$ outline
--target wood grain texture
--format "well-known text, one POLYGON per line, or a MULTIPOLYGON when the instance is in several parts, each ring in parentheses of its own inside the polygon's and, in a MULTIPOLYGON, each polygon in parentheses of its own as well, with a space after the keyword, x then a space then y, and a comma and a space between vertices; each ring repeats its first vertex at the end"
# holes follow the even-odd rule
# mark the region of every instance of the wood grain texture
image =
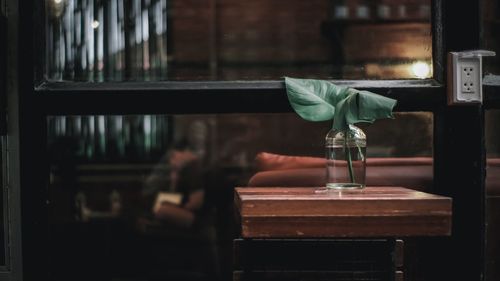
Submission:
POLYGON ((241 221, 241 235, 245 238, 259 238, 281 237, 285 238, 312 237, 394 237, 417 236, 435 236, 450 235, 451 229, 452 202, 451 198, 426 193, 399 187, 369 187, 360 190, 338 191, 321 188, 246 188, 236 188, 235 195, 235 205, 241 221))

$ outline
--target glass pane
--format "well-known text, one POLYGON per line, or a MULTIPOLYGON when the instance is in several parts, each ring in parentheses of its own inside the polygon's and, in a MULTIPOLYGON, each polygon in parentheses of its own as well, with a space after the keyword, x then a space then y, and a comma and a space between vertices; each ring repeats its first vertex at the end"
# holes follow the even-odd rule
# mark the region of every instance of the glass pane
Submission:
POLYGON ((500 236, 500 110, 488 110, 485 117, 487 159, 486 188, 486 238, 485 279, 487 281, 500 280, 500 271, 498 264, 500 261, 500 236))
POLYGON ((378 0, 260 0, 248 1, 226 0, 195 1, 191 0, 111 0, 107 1, 91 0, 47 0, 46 66, 47 78, 54 80, 87 81, 168 81, 205 80, 257 80, 280 79, 285 76, 325 78, 373 79, 406 78, 427 78, 432 76, 431 57, 430 0, 398 0, 394 1, 378 0))
MULTIPOLYGON (((295 165, 296 171, 314 171, 303 175, 305 184, 316 185, 308 179, 323 179, 317 174, 325 173, 325 163, 311 169, 309 158, 287 158, 286 156, 313 156, 313 163, 324 159, 324 138, 331 126, 330 122, 313 123, 302 120, 295 114, 232 114, 228 115, 181 115, 177 116, 153 115, 129 116, 53 116, 48 118, 48 143, 50 175, 49 200, 50 251, 49 256, 51 277, 56 280, 232 280, 232 240, 236 235, 233 220, 233 189, 237 186, 245 186, 260 175, 260 184, 266 184, 261 172, 284 163, 295 165)), ((378 166, 368 167, 368 182, 388 185, 406 183, 422 190, 429 189, 432 184, 432 113, 399 113, 394 120, 381 120, 362 129, 368 134, 368 161, 378 161, 378 166), (408 164, 401 168, 397 161, 404 161, 408 164), (395 181, 395 173, 402 175, 395 181)))
POLYGON ((500 0, 482 0, 481 3, 483 36, 482 41, 483 48, 488 50, 492 50, 496 52, 497 56, 493 57, 489 57, 483 60, 484 64, 485 72, 493 74, 500 75, 500 56, 497 54, 500 54, 500 0))

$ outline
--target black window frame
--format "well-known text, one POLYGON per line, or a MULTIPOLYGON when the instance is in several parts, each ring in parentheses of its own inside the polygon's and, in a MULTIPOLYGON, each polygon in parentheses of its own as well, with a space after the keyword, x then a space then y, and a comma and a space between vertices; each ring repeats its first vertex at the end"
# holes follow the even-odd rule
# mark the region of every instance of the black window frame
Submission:
MULTIPOLYGON (((40 44, 44 39, 44 1, 28 0, 24 1, 10 1, 18 23, 17 30, 19 37, 17 44, 23 49, 13 53, 19 62, 13 68, 19 78, 12 82, 17 84, 17 111, 12 112, 18 116, 20 163, 18 167, 21 195, 22 232, 24 280, 51 280, 46 255, 47 227, 47 180, 48 170, 44 165, 46 157, 46 116, 53 115, 93 114, 162 114, 291 112, 282 81, 215 82, 166 82, 134 83, 130 82, 102 83, 50 82, 43 80, 43 57, 40 53, 40 44)), ((335 83, 372 91, 399 100, 395 111, 430 111, 434 113, 434 193, 451 196, 453 200, 453 228, 451 237, 426 240, 429 250, 440 249, 432 258, 438 270, 432 279, 481 280, 484 272, 484 188, 485 166, 484 131, 484 107, 499 107, 500 99, 495 94, 500 88, 486 85, 484 106, 476 105, 451 107, 446 104, 446 52, 480 48, 480 20, 479 1, 465 0, 459 3, 443 0, 432 0, 433 67, 434 79, 418 80, 334 80, 335 83), (463 41, 464 34, 469 34, 470 40, 463 41), (462 161, 455 161, 458 154, 462 161)))

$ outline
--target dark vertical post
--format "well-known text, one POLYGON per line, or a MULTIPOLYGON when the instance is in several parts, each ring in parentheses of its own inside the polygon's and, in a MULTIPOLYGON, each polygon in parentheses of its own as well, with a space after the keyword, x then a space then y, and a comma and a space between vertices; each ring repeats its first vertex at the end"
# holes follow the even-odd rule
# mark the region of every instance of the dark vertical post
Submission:
MULTIPOLYGON (((482 280, 484 255, 484 181, 485 177, 484 120, 484 113, 482 107, 478 105, 454 106, 443 105, 441 109, 436 112, 435 137, 435 192, 441 194, 453 197, 453 223, 452 236, 440 245, 442 253, 437 253, 436 262, 440 264, 439 271, 431 277, 436 280, 482 280)), ((452 51, 460 51, 480 48, 479 1, 469 0, 459 3, 452 1, 440 1, 436 8, 442 11, 442 22, 438 23, 444 39, 443 50, 443 56, 439 62, 446 67, 446 53, 452 51)), ((446 85, 451 85, 449 80, 446 85)))
MULTIPOLYGON (((1 44, 0 47, 0 184, 1 188, 0 193, 0 233, 2 233, 0 236, 0 266, 8 265, 8 256, 6 244, 6 239, 8 232, 5 216, 8 211, 4 194, 7 190, 4 185, 5 177, 4 172, 7 170, 4 168, 6 164, 4 151, 5 149, 5 138, 7 131, 7 121, 6 116, 7 112, 6 101, 6 73, 7 69, 6 64, 6 44, 1 44)), ((7 42, 7 30, 6 7, 4 2, 0 0, 0 42, 7 42)))
MULTIPOLYGON (((7 93, 6 93, 7 63, 6 59, 7 51, 7 44, 0 44, 0 136, 4 136, 7 131, 7 121, 6 117, 7 111, 6 104, 7 100, 6 97, 7 93)), ((0 7, 0 42, 8 42, 7 33, 7 28, 6 7, 0 7)), ((0 1, 0 6, 4 3, 0 1)))
POLYGON ((218 75, 218 50, 217 46, 218 40, 217 35, 218 37, 218 25, 217 21, 218 17, 217 12, 217 0, 210 0, 209 4, 210 14, 210 22, 208 31, 210 36, 209 39, 209 60, 210 76, 212 80, 216 80, 218 75))
POLYGON ((131 47, 134 45, 132 43, 134 39, 132 35, 133 25, 134 24, 133 19, 131 16, 132 4, 132 0, 124 0, 124 42, 124 54, 125 58, 124 71, 124 80, 128 81, 132 79, 132 51, 131 47))
POLYGON ((101 4, 103 8, 103 21, 99 23, 102 25, 103 31, 103 65, 104 81, 113 80, 113 68, 111 64, 112 60, 112 55, 109 42, 110 38, 110 29, 111 19, 110 14, 111 4, 109 1, 105 1, 101 4))
MULTIPOLYGON (((20 213, 22 231, 13 233, 22 237, 22 279, 19 274, 14 280, 50 280, 49 274, 47 269, 49 264, 47 255, 49 251, 47 246, 48 236, 48 207, 49 203, 47 191, 48 181, 48 170, 46 150, 46 124, 39 96, 34 93, 34 69, 35 61, 34 54, 37 47, 34 43, 34 29, 35 25, 33 17, 35 12, 39 12, 39 5, 43 1, 25 1, 9 0, 9 38, 8 42, 9 88, 8 92, 9 120, 10 163, 12 191, 15 196, 19 191, 21 200, 20 213)), ((21 260, 20 254, 14 253, 13 265, 21 260)), ((10 211, 17 212, 17 201, 10 211)), ((17 225, 19 221, 12 221, 13 226, 17 225)), ((11 244, 17 247, 15 243, 11 244)), ((17 270, 21 270, 20 266, 17 270)))
POLYGON ((432 18, 431 27, 433 40, 432 41, 432 50, 433 72, 433 78, 440 83, 444 83, 444 73, 446 66, 446 54, 444 50, 443 25, 443 12, 441 8, 443 0, 434 0, 432 4, 432 18))

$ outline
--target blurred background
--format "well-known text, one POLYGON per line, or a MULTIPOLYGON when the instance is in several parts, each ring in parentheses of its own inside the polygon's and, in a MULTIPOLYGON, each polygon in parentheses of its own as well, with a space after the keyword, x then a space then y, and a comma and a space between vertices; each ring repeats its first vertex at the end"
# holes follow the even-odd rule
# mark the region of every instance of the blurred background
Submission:
POLYGON ((279 79, 284 76, 293 76, 323 78, 370 79, 427 78, 432 77, 431 57, 430 0, 313 0, 309 1, 291 0, 258 0, 252 1, 218 0, 197 1, 193 0, 47 0, 47 77, 54 80, 95 81, 131 81, 242 80, 279 79))
MULTIPOLYGON (((234 228, 233 199, 234 187, 246 185, 251 176, 258 171, 254 160, 259 151, 287 155, 324 157, 324 138, 331 127, 331 122, 314 123, 302 120, 294 113, 282 114, 165 115, 100 116, 53 116, 48 118, 50 184, 49 188, 51 268, 54 280, 232 280, 232 239, 238 234, 234 228), (158 205, 160 193, 165 203, 158 205)), ((426 112, 410 113, 397 113, 394 119, 381 120, 369 126, 362 126, 368 137, 368 157, 402 157, 415 156, 432 157, 433 114, 426 112)))
MULTIPOLYGON (((233 188, 245 185, 256 170, 254 159, 259 152, 324 157, 324 137, 332 125, 328 122, 312 123, 290 114, 145 115, 85 115, 51 116, 47 119, 49 196, 50 271, 53 280, 232 280, 232 240, 236 234, 233 223, 233 188)), ((45 0, 45 44, 44 71, 46 80, 75 82, 280 80, 284 76, 325 79, 417 79, 432 78, 431 0, 260 0, 248 1, 226 0, 45 0)), ((381 120, 370 126, 362 126, 368 137, 368 157, 433 157, 433 120, 431 112, 400 112, 391 120, 381 120)), ((499 224, 498 197, 493 189, 488 189, 487 202, 488 238, 486 280, 496 280, 500 248, 496 238, 499 224)), ((483 28, 485 48, 500 51, 500 2, 495 0, 483 0, 483 28)), ((498 158, 500 154, 500 111, 489 110, 486 116, 488 158, 498 158)), ((486 60, 485 71, 491 77, 500 72, 499 57, 486 60)))

